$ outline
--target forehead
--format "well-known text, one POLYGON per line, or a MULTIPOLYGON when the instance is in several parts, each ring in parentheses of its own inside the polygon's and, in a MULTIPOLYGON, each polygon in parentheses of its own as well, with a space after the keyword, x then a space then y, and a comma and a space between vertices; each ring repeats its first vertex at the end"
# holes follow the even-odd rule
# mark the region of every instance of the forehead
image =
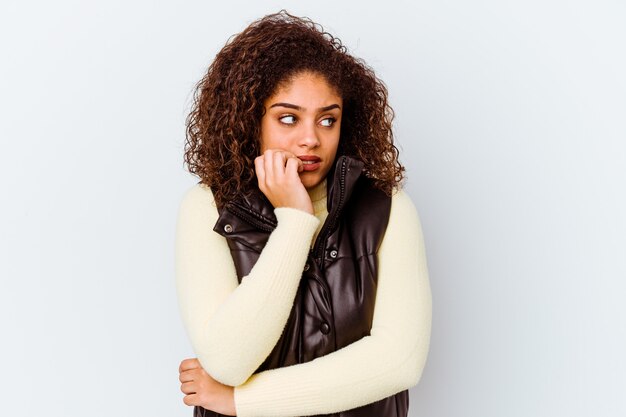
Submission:
POLYGON ((279 84, 274 92, 268 100, 273 101, 280 99, 290 98, 315 102, 326 101, 341 102, 341 98, 335 87, 328 83, 325 77, 316 73, 305 72, 297 74, 284 81, 279 84))

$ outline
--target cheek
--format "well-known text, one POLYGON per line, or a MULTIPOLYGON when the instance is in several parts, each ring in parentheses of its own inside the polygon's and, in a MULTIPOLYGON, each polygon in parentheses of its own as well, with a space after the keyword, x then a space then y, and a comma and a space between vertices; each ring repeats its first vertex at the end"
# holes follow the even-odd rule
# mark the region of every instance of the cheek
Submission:
POLYGON ((340 140, 340 137, 338 133, 335 136, 334 134, 332 138, 329 142, 329 152, 333 154, 333 155, 337 152, 340 140))
POLYGON ((261 124, 260 143, 262 152, 267 149, 285 148, 288 144, 289 141, 284 132, 280 128, 280 127, 268 122, 263 122, 263 120, 261 124))
POLYGON ((288 149, 289 142, 285 140, 276 134, 272 134, 272 132, 268 132, 266 136, 262 138, 261 144, 262 150, 271 149, 288 149))
POLYGON ((262 120, 259 139, 261 151, 262 154, 266 149, 271 149, 273 146, 272 140, 275 136, 272 131, 272 128, 266 120, 262 120))

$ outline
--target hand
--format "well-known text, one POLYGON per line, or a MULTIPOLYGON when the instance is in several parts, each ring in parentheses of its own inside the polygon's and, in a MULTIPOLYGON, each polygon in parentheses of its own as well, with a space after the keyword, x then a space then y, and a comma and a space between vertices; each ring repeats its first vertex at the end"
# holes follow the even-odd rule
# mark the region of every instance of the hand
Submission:
POLYGON ((179 379, 182 384, 181 391, 187 395, 183 398, 183 402, 189 406, 200 406, 208 410, 230 416, 236 416, 236 412, 234 398, 234 387, 222 384, 213 379, 201 366, 197 358, 189 358, 182 361, 179 367, 179 379))
POLYGON ((290 207, 302 210, 311 214, 314 214, 312 203, 306 189, 302 183, 298 174, 303 168, 303 162, 292 153, 282 149, 269 149, 255 159, 255 167, 259 188, 266 196, 274 207, 290 207))

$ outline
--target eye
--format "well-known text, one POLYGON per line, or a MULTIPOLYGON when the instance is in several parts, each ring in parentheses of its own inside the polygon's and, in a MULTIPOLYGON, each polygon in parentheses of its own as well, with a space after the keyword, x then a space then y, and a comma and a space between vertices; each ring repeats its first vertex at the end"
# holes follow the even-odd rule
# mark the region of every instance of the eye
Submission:
POLYGON ((321 123, 323 126, 328 127, 332 126, 336 120, 336 119, 332 117, 329 117, 322 120, 321 123))
POLYGON ((287 115, 280 117, 279 120, 281 123, 289 125, 295 124, 295 116, 291 115, 287 115))

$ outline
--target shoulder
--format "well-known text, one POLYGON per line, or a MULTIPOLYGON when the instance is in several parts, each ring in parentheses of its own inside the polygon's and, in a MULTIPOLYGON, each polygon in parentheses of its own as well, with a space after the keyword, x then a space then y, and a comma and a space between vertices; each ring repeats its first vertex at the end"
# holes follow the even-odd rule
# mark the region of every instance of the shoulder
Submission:
POLYGON ((191 202, 204 202, 208 197, 213 205, 214 199, 212 191, 210 187, 203 183, 197 183, 186 189, 183 193, 182 202, 186 203, 191 202))
POLYGON ((398 212, 402 212, 406 214, 410 212, 418 213, 412 199, 408 193, 402 188, 398 189, 394 189, 391 198, 391 203, 392 211, 398 212))
POLYGON ((213 194, 209 186, 201 183, 198 183, 185 190, 180 201, 179 208, 179 217, 184 217, 188 219, 192 219, 210 221, 217 221, 218 213, 213 194))
POLYGON ((416 207, 410 195, 402 188, 398 189, 394 189, 391 198, 390 223, 391 224, 399 225, 397 226, 410 229, 413 228, 421 229, 419 215, 416 207))

